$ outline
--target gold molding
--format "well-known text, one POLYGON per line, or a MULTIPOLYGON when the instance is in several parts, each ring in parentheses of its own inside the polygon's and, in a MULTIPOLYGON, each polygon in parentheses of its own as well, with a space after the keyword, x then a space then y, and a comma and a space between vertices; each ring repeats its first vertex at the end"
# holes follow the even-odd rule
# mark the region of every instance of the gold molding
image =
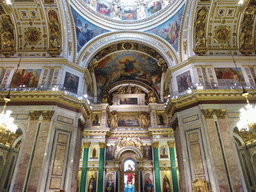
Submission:
POLYGON ((210 109, 203 109, 202 112, 206 120, 207 119, 213 119, 214 110, 210 109))
POLYGON ((168 141, 167 143, 169 147, 170 148, 174 148, 175 144, 175 141, 168 141))
POLYGON ((50 121, 53 115, 54 115, 54 111, 44 111, 42 112, 43 118, 43 120, 48 121, 50 121))
POLYGON ((105 148, 106 144, 105 142, 100 142, 99 144, 100 148, 105 148))
POLYGON ((159 146, 159 142, 157 141, 153 141, 152 144, 153 148, 158 148, 159 146))
POLYGON ((214 110, 214 114, 216 115, 218 119, 225 119, 226 117, 226 111, 227 113, 226 109, 217 109, 219 110, 214 110))
POLYGON ((29 116, 31 121, 37 121, 41 115, 42 113, 42 111, 29 111, 29 116))
POLYGON ((83 147, 85 148, 89 148, 91 144, 91 142, 83 142, 83 147))

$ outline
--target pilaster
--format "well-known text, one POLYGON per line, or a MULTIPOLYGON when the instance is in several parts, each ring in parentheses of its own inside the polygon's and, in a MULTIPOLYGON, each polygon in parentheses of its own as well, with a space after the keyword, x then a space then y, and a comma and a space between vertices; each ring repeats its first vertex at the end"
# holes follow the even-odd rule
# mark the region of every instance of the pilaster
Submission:
POLYGON ((29 120, 29 125, 27 129, 26 136, 23 140, 23 142, 21 150, 21 154, 18 166, 17 167, 17 172, 14 184, 13 191, 17 192, 21 192, 24 191, 24 187, 26 187, 27 180, 29 175, 29 173, 28 169, 30 169, 32 164, 33 160, 32 158, 35 150, 35 145, 37 141, 38 136, 40 127, 39 119, 40 115, 41 117, 42 111, 30 111, 29 114, 30 122, 29 120))
POLYGON ((98 180, 98 183, 97 192, 103 192, 103 185, 104 181, 103 183, 104 166, 104 155, 106 143, 105 142, 101 142, 99 143, 100 149, 99 164, 98 180))
POLYGON ((154 162, 155 176, 155 180, 156 192, 161 192, 161 186, 160 177, 159 162, 158 152, 159 142, 155 141, 152 142, 152 143, 154 155, 154 162))

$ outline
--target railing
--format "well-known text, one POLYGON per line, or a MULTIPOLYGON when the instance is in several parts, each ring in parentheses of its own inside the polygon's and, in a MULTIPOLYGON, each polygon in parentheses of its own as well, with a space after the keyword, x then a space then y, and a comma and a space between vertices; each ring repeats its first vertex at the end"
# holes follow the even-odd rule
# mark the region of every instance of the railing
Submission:
POLYGON ((21 85, 18 87, 10 87, 10 85, 5 85, 0 87, 0 91, 10 91, 8 90, 15 91, 32 91, 30 92, 37 91, 60 91, 64 92, 64 94, 75 98, 79 100, 86 100, 90 102, 88 97, 86 94, 79 92, 75 93, 75 90, 68 88, 63 85, 59 84, 50 86, 46 85, 39 85, 36 87, 29 87, 25 85, 21 85))
POLYGON ((171 93, 170 94, 168 97, 170 98, 168 99, 174 99, 187 95, 191 94, 193 91, 194 90, 241 90, 241 94, 244 87, 247 90, 251 90, 256 89, 256 87, 252 86, 243 86, 243 87, 239 84, 235 84, 228 86, 219 86, 215 84, 214 86, 207 86, 196 83, 189 87, 188 88, 188 89, 182 92, 178 92, 178 91, 171 93))

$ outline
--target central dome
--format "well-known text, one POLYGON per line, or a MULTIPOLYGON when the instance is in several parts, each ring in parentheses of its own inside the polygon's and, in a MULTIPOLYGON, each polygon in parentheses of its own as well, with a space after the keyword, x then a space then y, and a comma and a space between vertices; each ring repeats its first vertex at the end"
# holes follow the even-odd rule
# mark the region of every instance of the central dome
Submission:
POLYGON ((138 20, 146 18, 156 13, 169 4, 169 0, 100 0, 96 1, 90 0, 86 0, 88 1, 84 1, 90 8, 103 15, 117 20, 123 20, 123 21, 127 20, 131 21, 132 20, 138 20))

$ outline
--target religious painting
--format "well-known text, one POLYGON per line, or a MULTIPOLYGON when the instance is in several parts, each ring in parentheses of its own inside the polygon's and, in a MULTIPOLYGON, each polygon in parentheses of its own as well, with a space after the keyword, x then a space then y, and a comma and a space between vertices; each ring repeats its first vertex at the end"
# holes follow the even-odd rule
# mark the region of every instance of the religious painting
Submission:
POLYGON ((133 160, 129 159, 124 162, 124 190, 125 192, 127 191, 131 192, 135 192, 135 170, 136 172, 135 167, 135 162, 133 160))
POLYGON ((157 12, 162 9, 162 5, 160 1, 153 1, 149 3, 147 7, 147 12, 148 16, 149 16, 157 12))
POLYGON ((157 112, 157 122, 158 126, 165 126, 166 124, 166 116, 164 112, 157 112))
POLYGON ((101 124, 101 113, 99 112, 94 112, 92 115, 92 126, 100 126, 101 124))
POLYGON ((144 191, 151 192, 155 191, 154 190, 153 181, 153 177, 151 173, 146 173, 144 176, 144 191))
POLYGON ((192 86, 191 75, 190 76, 190 71, 186 71, 188 72, 185 72, 177 76, 178 92, 180 93, 185 91, 189 89, 188 88, 192 86))
POLYGON ((11 82, 11 87, 37 87, 38 85, 39 80, 41 72, 41 69, 19 69, 15 71, 13 78, 11 82))
POLYGON ((144 159, 152 160, 152 146, 147 144, 142 146, 143 156, 144 159))
POLYGON ((161 68, 157 65, 157 61, 151 57, 144 54, 130 51, 122 51, 124 52, 115 53, 106 57, 99 61, 97 68, 95 68, 95 73, 97 85, 97 90, 98 96, 100 95, 102 90, 106 89, 109 86, 119 81, 124 80, 129 80, 140 81, 148 85, 155 91, 160 95, 161 81, 161 76, 162 72, 161 68))
POLYGON ((88 183, 87 187, 88 185, 88 190, 86 191, 92 192, 96 192, 97 180, 97 173, 95 172, 90 172, 88 173, 88 177, 87 181, 88 179, 88 183))
POLYGON ((118 123, 118 127, 139 127, 140 125, 139 119, 139 115, 137 114, 131 114, 133 113, 129 114, 130 113, 126 114, 119 114, 118 123))
POLYGON ((106 148, 106 160, 113 160, 115 158, 115 154, 116 146, 114 145, 107 145, 106 148))
POLYGON ((138 104, 138 98, 120 98, 120 104, 138 104))
POLYGON ((169 179, 167 176, 168 175, 164 175, 162 183, 163 188, 163 192, 167 192, 172 191, 172 187, 169 179))
POLYGON ((183 6, 174 16, 164 23, 159 26, 154 28, 147 31, 146 32, 155 34, 156 35, 161 37, 170 43, 177 52, 178 52, 179 36, 181 23, 184 9, 185 6, 183 6))
POLYGON ((68 91, 72 92, 76 94, 78 89, 79 77, 68 72, 66 72, 66 74, 64 82, 64 89, 68 91))
POLYGON ((137 18, 137 8, 135 7, 123 7, 122 12, 122 20, 136 20, 137 18))
POLYGON ((160 158, 168 158, 168 149, 167 145, 164 145, 160 146, 160 158))
POLYGON ((110 173, 108 174, 106 174, 106 183, 105 192, 114 192, 114 174, 110 173))
POLYGON ((242 73, 241 68, 215 68, 215 72, 217 77, 219 87, 220 86, 237 86, 242 84, 238 81, 241 79, 244 85, 245 83, 245 81, 242 73))
POLYGON ((92 145, 90 149, 90 159, 98 159, 99 146, 97 145, 92 145))
POLYGON ((97 2, 97 4, 96 11, 101 14, 106 16, 110 16, 111 10, 110 5, 107 3, 103 1, 99 1, 101 2, 97 2))
POLYGON ((107 32, 107 30, 100 28, 86 20, 80 15, 71 7, 72 15, 73 13, 73 18, 75 26, 76 35, 77 43, 77 52, 79 52, 84 45, 89 41, 95 37, 99 35, 107 32))

